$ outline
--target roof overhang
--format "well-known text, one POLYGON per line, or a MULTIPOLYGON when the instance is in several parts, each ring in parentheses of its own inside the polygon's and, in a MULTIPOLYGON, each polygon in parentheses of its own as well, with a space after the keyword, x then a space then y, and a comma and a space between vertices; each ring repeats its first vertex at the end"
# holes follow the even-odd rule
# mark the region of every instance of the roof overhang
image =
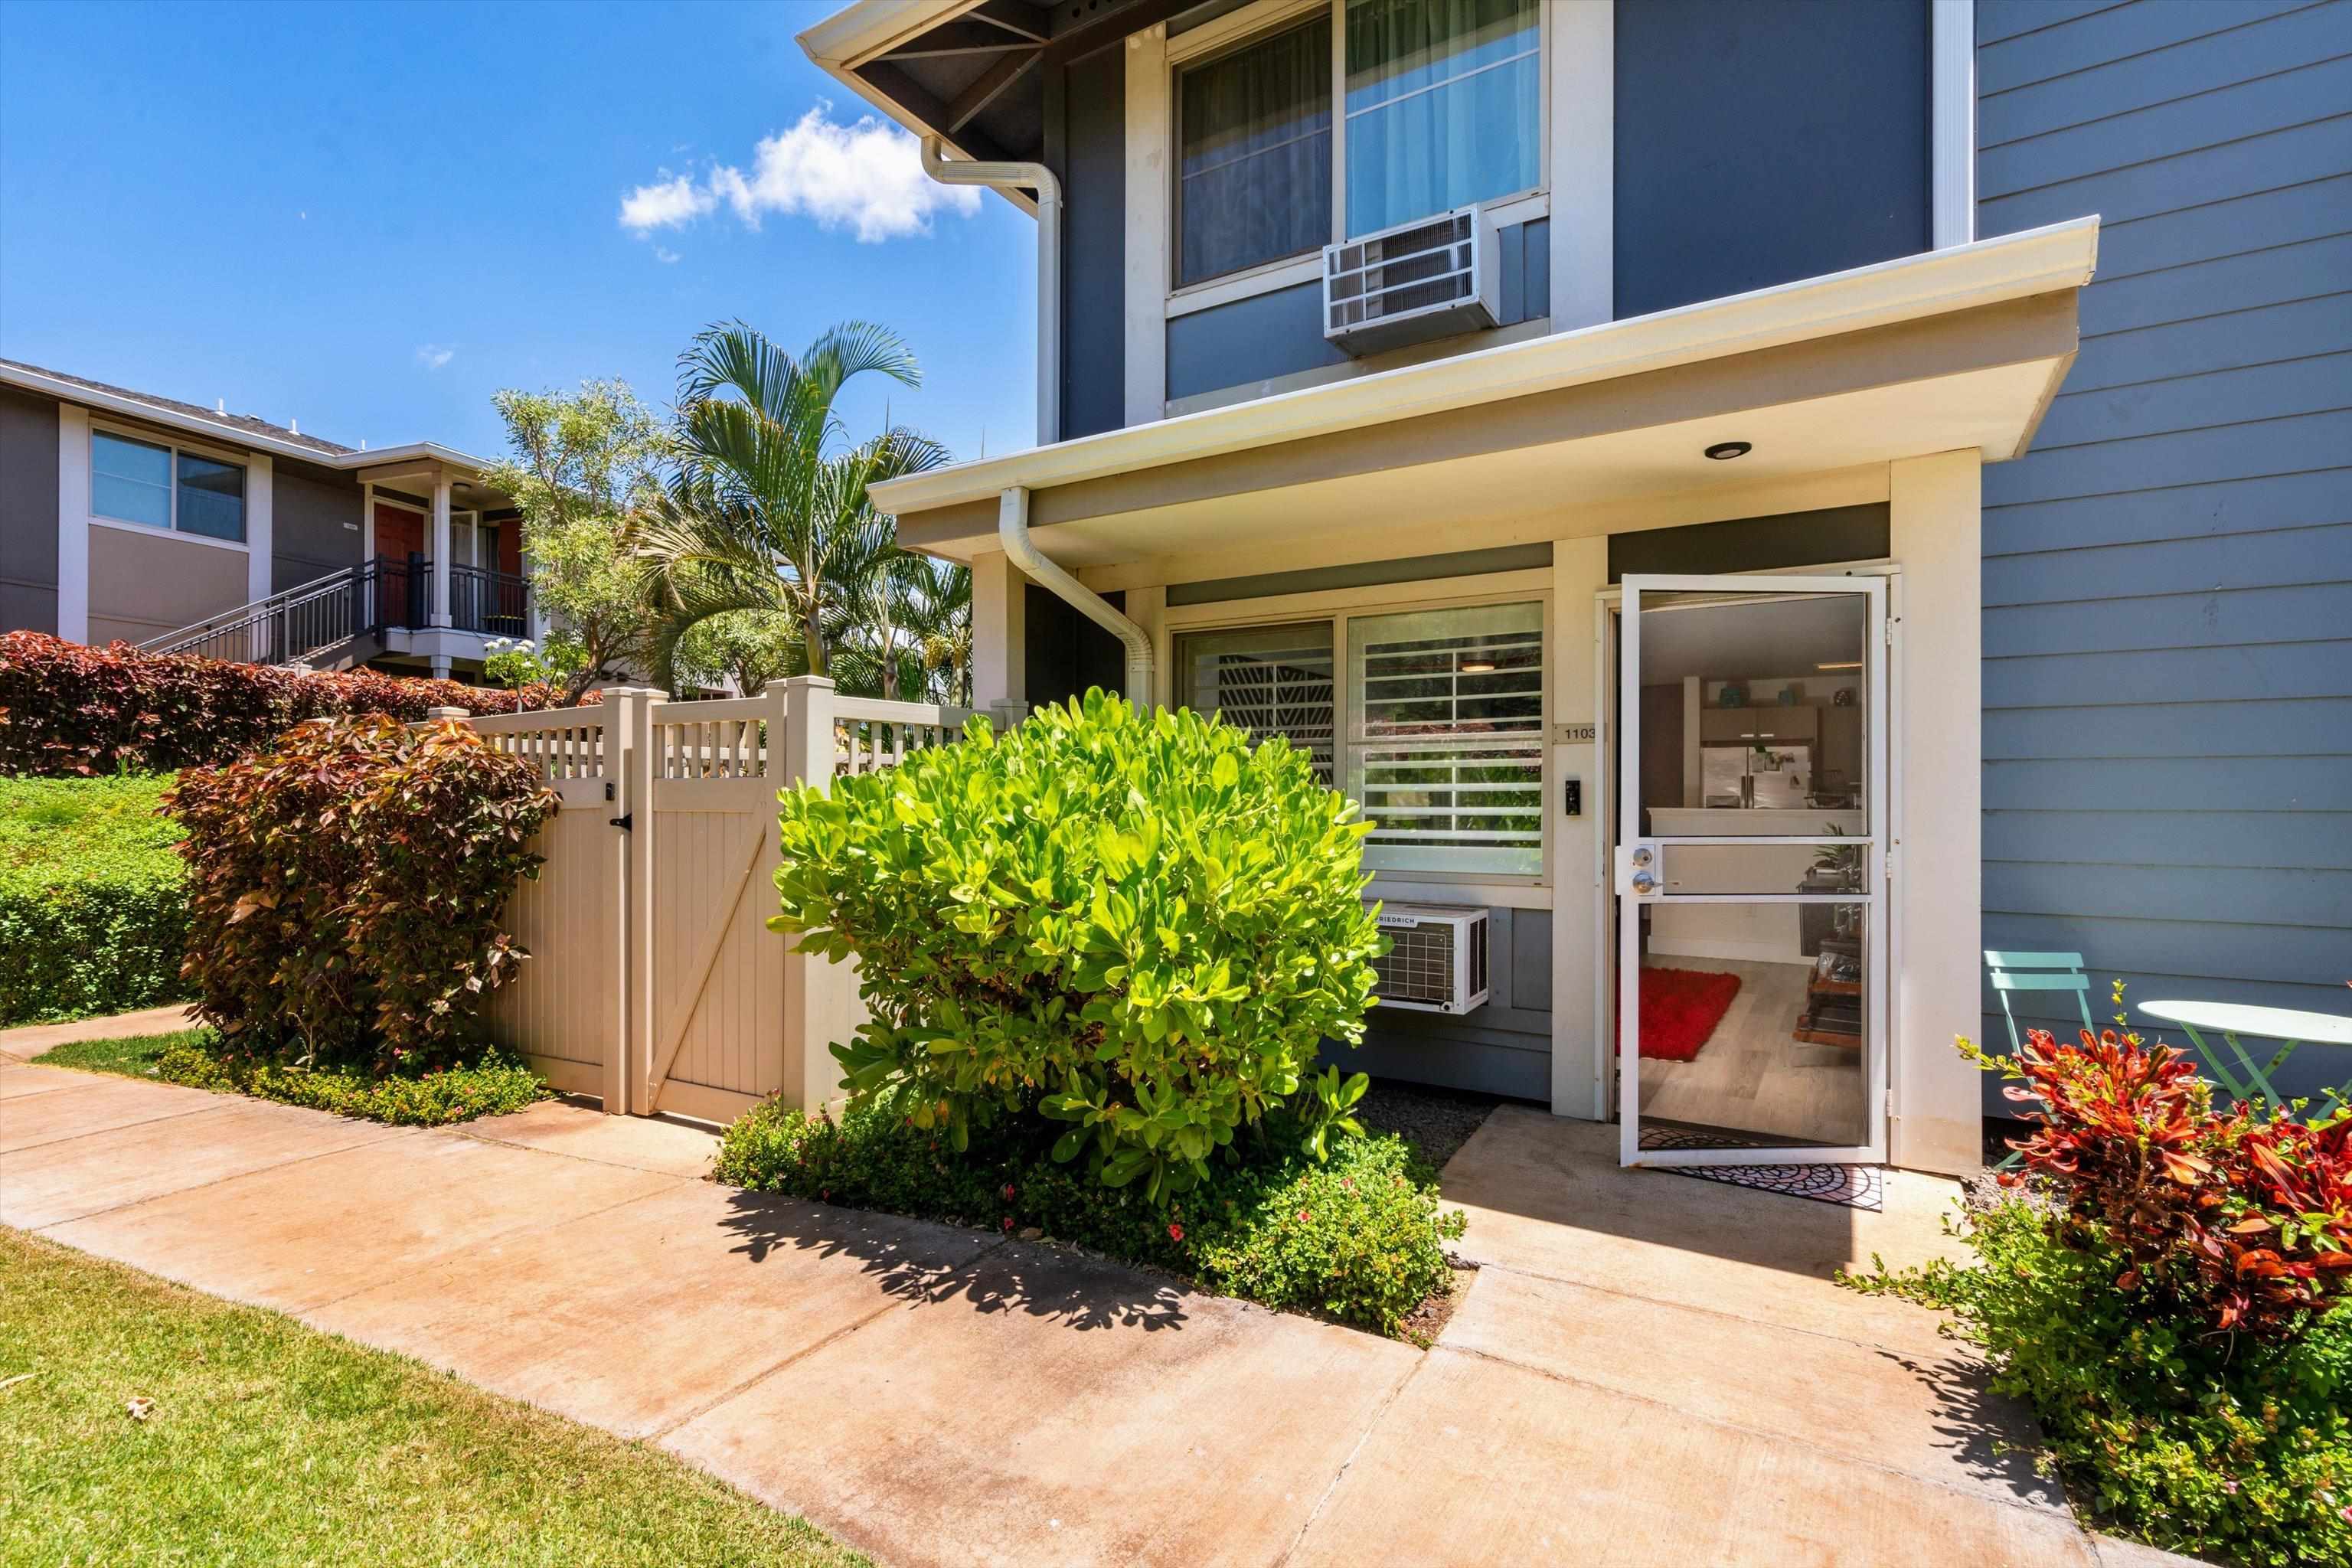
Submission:
POLYGON ((493 466, 489 461, 431 442, 408 443, 390 447, 339 453, 249 430, 226 421, 215 420, 37 372, 0 364, 0 383, 80 405, 108 411, 155 426, 198 435, 221 444, 299 461, 328 469, 350 471, 392 465, 413 467, 423 461, 478 474, 493 466))
POLYGON ((1990 462, 2023 453, 2076 348, 2075 299, 2095 267, 2098 220, 2086 218, 1800 282, 1355 378, 909 477, 875 487, 877 503, 898 515, 903 543, 959 561, 994 548, 997 498, 1009 487, 1031 490, 1030 524, 1055 559, 1072 566, 1103 564, 1361 522, 1452 521, 1527 515, 1567 504, 1685 493, 1732 476, 1744 482, 1820 473, 1936 452, 1976 448, 1990 462), (1733 476, 1701 453, 1720 439, 1752 442, 1733 476))

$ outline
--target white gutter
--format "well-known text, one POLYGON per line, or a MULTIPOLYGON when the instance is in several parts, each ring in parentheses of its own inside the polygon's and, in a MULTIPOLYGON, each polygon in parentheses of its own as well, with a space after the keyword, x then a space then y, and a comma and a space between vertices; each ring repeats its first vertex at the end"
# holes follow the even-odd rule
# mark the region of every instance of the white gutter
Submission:
POLYGON ((1293 391, 907 477, 873 487, 877 506, 901 515, 982 500, 1012 485, 1040 489, 1493 402, 2082 287, 2090 281, 2095 264, 2099 220, 2092 216, 1810 279, 1293 391))
POLYGON ((63 378, 0 364, 0 384, 12 385, 77 405, 119 414, 148 423, 203 436, 225 445, 286 457, 331 469, 365 469, 414 459, 426 459, 482 473, 491 466, 488 461, 429 442, 406 443, 396 447, 345 452, 332 452, 149 403, 140 398, 100 390, 63 378))
POLYGON ((1000 499, 998 538, 1008 561, 1028 577, 1045 586, 1120 639, 1124 646, 1126 698, 1141 712, 1151 708, 1155 657, 1150 635, 1041 552, 1034 542, 1028 526, 1029 490, 1017 487, 1004 489, 1000 499))
POLYGON ((1035 189, 1037 200, 1037 287, 1036 445, 1042 448, 1060 439, 1059 390, 1061 366, 1060 236, 1061 189, 1056 176, 1043 163, 1016 162, 949 161, 942 157, 940 139, 928 134, 920 142, 921 167, 929 177, 942 184, 1006 189, 1024 186, 1035 189))

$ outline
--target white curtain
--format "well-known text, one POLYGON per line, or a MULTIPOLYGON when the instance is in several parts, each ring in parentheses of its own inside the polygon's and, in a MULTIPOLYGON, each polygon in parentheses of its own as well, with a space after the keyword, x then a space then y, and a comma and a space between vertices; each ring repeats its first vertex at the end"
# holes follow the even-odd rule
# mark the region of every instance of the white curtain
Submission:
POLYGON ((1349 0, 1346 22, 1347 71, 1346 120, 1347 230, 1352 236, 1381 230, 1448 209, 1533 188, 1540 183, 1540 29, 1538 0, 1349 0))

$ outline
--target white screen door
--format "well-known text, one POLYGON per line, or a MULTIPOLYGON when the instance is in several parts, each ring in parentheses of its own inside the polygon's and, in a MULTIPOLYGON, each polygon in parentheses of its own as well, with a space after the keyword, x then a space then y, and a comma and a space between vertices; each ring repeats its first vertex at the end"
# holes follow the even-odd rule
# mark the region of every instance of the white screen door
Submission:
POLYGON ((1622 1164, 1712 1165, 1884 1161, 1887 1032, 1887 642, 1884 580, 1873 577, 1626 575, 1619 620, 1619 780, 1615 837, 1617 1062, 1622 1164))

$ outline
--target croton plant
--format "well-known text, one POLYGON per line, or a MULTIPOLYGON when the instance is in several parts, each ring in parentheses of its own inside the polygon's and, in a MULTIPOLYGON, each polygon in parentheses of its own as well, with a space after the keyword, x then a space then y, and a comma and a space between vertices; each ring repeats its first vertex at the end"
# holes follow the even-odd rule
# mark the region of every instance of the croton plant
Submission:
POLYGON ((2127 1032, 2083 1030, 2074 1046, 2037 1028, 2016 1058, 1990 1058, 1968 1047, 1979 1062, 2016 1080, 2004 1093, 2028 1109, 2032 1135, 2010 1144, 2021 1157, 2022 1171, 2003 1173, 2005 1183, 2044 1177, 2065 1200, 2057 1234, 2072 1245, 2110 1247, 2123 1264, 2115 1285, 2203 1320, 2212 1331, 2291 1340, 2352 1293, 2352 1111, 2308 1124, 2284 1110, 2259 1113, 2244 1105, 2217 1110, 2212 1089, 2184 1053, 2127 1032))

